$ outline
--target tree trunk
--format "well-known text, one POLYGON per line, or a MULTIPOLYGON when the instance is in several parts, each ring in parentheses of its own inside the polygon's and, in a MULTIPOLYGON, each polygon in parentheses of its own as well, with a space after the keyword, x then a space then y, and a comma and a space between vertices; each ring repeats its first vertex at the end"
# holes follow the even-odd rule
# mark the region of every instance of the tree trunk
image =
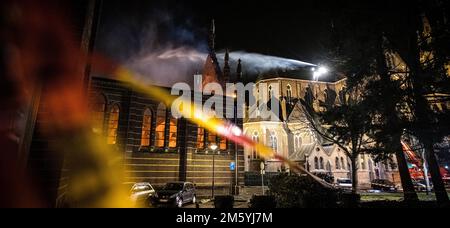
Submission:
MULTIPOLYGON (((404 194, 404 200, 407 201, 418 201, 418 197, 411 179, 409 171, 404 153, 400 145, 400 149, 397 150, 395 154, 396 156, 398 168, 401 180, 401 182, 404 194)), ((400 144, 400 140, 399 143, 400 144)))
POLYGON ((352 178, 352 193, 355 194, 358 192, 358 183, 357 166, 357 162, 356 162, 358 157, 356 155, 356 158, 354 157, 351 158, 351 162, 352 178))
MULTIPOLYGON (((397 106, 399 102, 400 94, 393 94, 394 99, 383 99, 384 113, 387 120, 387 126, 392 127, 388 130, 385 130, 385 133, 392 133, 392 139, 391 143, 395 152, 396 158, 397 158, 398 168, 400 174, 402 187, 404 192, 404 201, 418 201, 418 197, 415 191, 411 178, 401 143, 402 127, 401 120, 398 115, 397 106)), ((393 86, 387 64, 387 60, 386 60, 383 36, 380 36, 378 40, 377 55, 377 70, 384 85, 382 92, 385 96, 395 91, 399 92, 393 86)))
POLYGON ((425 146, 426 157, 427 159, 430 172, 433 185, 433 186, 438 204, 443 205, 449 203, 449 199, 446 191, 445 186, 440 173, 440 169, 434 151, 433 144, 429 142, 427 142, 425 146))

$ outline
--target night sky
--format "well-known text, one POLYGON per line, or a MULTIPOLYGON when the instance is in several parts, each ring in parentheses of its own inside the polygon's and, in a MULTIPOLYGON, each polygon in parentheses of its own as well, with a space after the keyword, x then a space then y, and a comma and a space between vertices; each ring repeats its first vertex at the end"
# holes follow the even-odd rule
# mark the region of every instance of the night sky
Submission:
MULTIPOLYGON (((286 0, 230 0, 226 1, 218 0, 176 0, 132 1, 106 0, 104 4, 96 49, 121 62, 141 70, 145 68, 144 73, 154 75, 177 67, 182 72, 170 73, 183 75, 194 73, 187 63, 182 61, 175 61, 170 64, 153 61, 155 56, 149 57, 150 53, 160 53, 178 48, 185 48, 203 53, 207 53, 207 42, 209 26, 212 19, 216 21, 216 50, 221 53, 226 47, 233 51, 241 51, 281 57, 303 61, 315 64, 320 64, 327 50, 325 46, 330 39, 331 29, 334 17, 344 14, 343 9, 357 10, 362 9, 371 11, 384 10, 371 5, 366 1, 349 0, 345 1, 317 0, 302 0, 298 1, 286 0), (156 65, 163 69, 146 70, 156 65)), ((198 71, 202 67, 198 64, 193 68, 198 71)), ((170 81, 184 80, 177 77, 170 81)))
MULTIPOLYGON (((294 1, 283 0, 271 1, 261 0, 257 1, 253 0, 240 1, 236 0, 222 1, 189 0, 129 1, 108 0, 104 2, 101 32, 100 36, 102 40, 111 40, 111 37, 104 37, 113 33, 117 34, 121 31, 124 37, 118 38, 134 48, 139 48, 137 43, 133 43, 147 25, 151 22, 157 23, 159 32, 156 39, 160 42, 170 40, 180 44, 185 44, 197 46, 206 45, 207 34, 211 18, 216 20, 217 50, 228 48, 232 50, 240 50, 284 57, 313 62, 317 60, 317 52, 321 49, 323 41, 328 38, 331 22, 331 10, 336 7, 325 1, 310 0, 294 1)), ((109 50, 104 41, 97 46, 103 50, 109 50)))

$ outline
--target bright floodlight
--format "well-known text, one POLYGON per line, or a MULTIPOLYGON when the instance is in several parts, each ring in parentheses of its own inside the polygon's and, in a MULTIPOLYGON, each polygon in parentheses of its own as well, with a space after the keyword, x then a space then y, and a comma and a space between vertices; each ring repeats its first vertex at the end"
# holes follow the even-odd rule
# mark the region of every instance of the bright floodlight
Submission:
POLYGON ((322 75, 328 73, 328 69, 325 67, 319 67, 318 71, 316 71, 320 74, 318 75, 322 75))
POLYGON ((318 81, 319 77, 321 77, 323 75, 328 73, 328 69, 326 67, 322 66, 317 69, 313 68, 313 77, 314 81, 318 81))
POLYGON ((211 144, 210 147, 211 150, 215 151, 218 147, 216 144, 211 144))

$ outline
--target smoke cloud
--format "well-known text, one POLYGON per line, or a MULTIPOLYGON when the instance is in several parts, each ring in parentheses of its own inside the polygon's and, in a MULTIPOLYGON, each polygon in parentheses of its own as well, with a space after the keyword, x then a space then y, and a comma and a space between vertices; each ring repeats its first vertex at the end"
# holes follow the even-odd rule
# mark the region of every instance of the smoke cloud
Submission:
MULTIPOLYGON (((239 59, 241 59, 243 67, 243 73, 245 78, 249 79, 256 78, 254 77, 274 70, 294 70, 306 67, 314 67, 317 65, 296 60, 285 58, 254 53, 250 53, 243 51, 236 51, 230 53, 230 64, 232 68, 233 72, 235 72, 235 68, 237 65, 239 59)), ((222 62, 224 57, 224 52, 218 53, 218 57, 222 62)))
MULTIPOLYGON (((207 55, 207 28, 200 28, 188 19, 175 21, 173 12, 161 10, 157 10, 147 13, 144 18, 136 16, 127 15, 125 20, 116 19, 122 23, 113 22, 104 24, 99 35, 99 50, 134 71, 145 77, 145 81, 156 85, 169 87, 178 82, 193 84, 193 75, 202 72, 207 55)), ((258 75, 275 70, 294 70, 299 68, 316 66, 312 64, 290 59, 242 51, 230 52, 230 64, 233 75, 236 71, 238 59, 242 60, 244 80, 253 81, 258 75)), ((223 68, 224 50, 217 53, 219 63, 223 68)))

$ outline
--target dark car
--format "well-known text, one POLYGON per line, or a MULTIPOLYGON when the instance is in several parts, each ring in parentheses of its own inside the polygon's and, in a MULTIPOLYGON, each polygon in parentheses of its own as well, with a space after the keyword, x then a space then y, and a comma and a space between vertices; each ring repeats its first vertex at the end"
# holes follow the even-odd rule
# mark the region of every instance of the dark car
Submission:
POLYGON ((375 190, 378 190, 388 192, 397 192, 397 188, 395 185, 395 184, 388 180, 382 179, 376 179, 371 182, 371 188, 375 190))
POLYGON ((158 204, 163 204, 170 205, 178 207, 182 207, 186 203, 196 203, 196 195, 195 184, 188 182, 168 182, 162 190, 158 191, 157 197, 155 198, 154 202, 158 204))

